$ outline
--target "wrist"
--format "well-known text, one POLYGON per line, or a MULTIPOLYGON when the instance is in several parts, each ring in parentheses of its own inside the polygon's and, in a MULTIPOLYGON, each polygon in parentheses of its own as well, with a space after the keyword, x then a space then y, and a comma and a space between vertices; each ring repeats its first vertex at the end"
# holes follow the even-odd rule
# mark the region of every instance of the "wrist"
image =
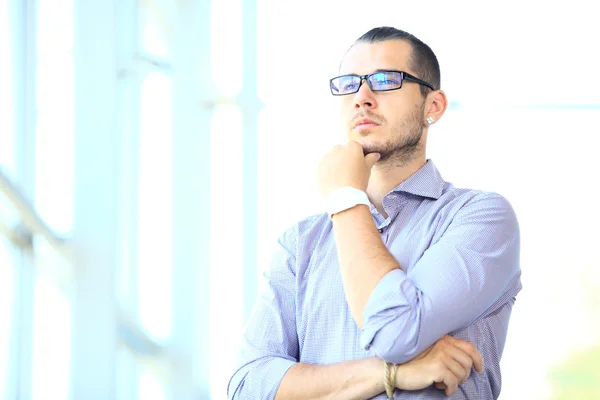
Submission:
POLYGON ((398 373, 397 373, 399 365, 394 364, 384 361, 384 386, 387 398, 388 399, 393 399, 394 392, 397 386, 398 373))
POLYGON ((405 390, 406 386, 404 380, 406 376, 404 373, 405 371, 405 365, 400 363, 397 367, 396 371, 395 380, 395 384, 396 388, 403 390, 405 390))
POLYGON ((363 191, 350 186, 343 187, 332 190, 326 197, 326 204, 327 212, 330 218, 334 215, 352 208, 358 205, 365 205, 370 207, 370 202, 366 193, 363 191))

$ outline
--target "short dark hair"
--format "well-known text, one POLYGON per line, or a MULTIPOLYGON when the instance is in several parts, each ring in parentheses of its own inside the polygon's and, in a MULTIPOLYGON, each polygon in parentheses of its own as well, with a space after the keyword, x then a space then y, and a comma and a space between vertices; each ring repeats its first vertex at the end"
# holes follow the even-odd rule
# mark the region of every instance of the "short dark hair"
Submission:
MULTIPOLYGON (((440 67, 436 56, 429 46, 413 35, 407 32, 391 27, 383 26, 372 29, 357 39, 355 43, 375 43, 390 40, 402 40, 406 41, 411 45, 412 53, 409 60, 410 66, 419 78, 431 84, 436 90, 440 88, 440 67)), ((430 89, 421 84, 420 89, 423 96, 427 95, 430 89)))

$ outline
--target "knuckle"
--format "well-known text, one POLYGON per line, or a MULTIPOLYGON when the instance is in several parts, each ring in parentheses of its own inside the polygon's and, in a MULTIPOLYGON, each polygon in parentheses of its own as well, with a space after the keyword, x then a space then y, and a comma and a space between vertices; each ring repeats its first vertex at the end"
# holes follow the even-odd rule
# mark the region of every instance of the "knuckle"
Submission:
POLYGON ((435 347, 441 351, 447 348, 448 346, 448 342, 443 339, 440 339, 435 345, 435 347))

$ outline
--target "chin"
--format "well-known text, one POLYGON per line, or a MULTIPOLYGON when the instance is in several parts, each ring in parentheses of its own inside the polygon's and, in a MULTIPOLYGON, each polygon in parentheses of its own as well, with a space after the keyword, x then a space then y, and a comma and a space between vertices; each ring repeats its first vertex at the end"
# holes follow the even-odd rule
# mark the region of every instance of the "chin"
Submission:
POLYGON ((363 149, 363 154, 365 155, 376 152, 379 152, 380 145, 374 141, 366 138, 357 138, 353 140, 355 140, 360 143, 363 149))
POLYGON ((364 149, 368 149, 378 147, 381 145, 381 141, 380 141, 376 139, 371 135, 362 134, 360 135, 354 135, 350 138, 360 143, 364 149))

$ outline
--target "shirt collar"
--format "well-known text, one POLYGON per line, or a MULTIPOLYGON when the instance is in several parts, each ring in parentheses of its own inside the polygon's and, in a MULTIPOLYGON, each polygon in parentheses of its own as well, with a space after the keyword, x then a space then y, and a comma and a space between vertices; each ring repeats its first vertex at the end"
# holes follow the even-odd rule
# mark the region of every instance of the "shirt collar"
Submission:
POLYGON ((423 197, 437 199, 442 195, 444 187, 446 183, 432 161, 428 159, 425 165, 403 182, 392 190, 391 192, 403 192, 412 194, 423 197))

